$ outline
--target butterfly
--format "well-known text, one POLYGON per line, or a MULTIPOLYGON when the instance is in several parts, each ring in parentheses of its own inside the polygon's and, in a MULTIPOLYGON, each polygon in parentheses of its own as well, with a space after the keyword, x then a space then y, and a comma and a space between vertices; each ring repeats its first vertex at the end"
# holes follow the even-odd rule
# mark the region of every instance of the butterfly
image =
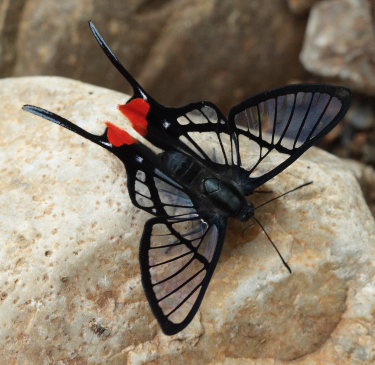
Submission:
POLYGON ((213 103, 202 101, 179 107, 166 107, 160 104, 147 93, 120 62, 90 20, 89 25, 98 43, 111 62, 132 86, 133 96, 123 105, 119 105, 120 112, 129 119, 134 129, 157 148, 158 152, 148 147, 123 129, 108 121, 103 135, 93 135, 59 115, 36 106, 26 105, 22 109, 44 118, 70 130, 110 151, 122 161, 126 169, 128 192, 133 205, 155 216, 146 222, 140 243, 139 255, 142 283, 150 306, 164 333, 168 335, 176 334, 189 324, 198 310, 220 257, 229 216, 244 221, 254 218, 255 208, 245 197, 255 192, 257 188, 274 177, 290 165, 310 147, 330 131, 343 117, 350 106, 351 91, 343 87, 314 84, 289 85, 253 96, 231 109, 227 119, 213 103))

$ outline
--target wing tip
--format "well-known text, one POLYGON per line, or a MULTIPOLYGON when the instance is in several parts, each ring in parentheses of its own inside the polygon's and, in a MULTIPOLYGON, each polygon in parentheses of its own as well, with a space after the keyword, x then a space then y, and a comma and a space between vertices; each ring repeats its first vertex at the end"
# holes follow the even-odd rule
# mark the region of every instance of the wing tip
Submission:
POLYGON ((346 87, 337 87, 336 94, 335 96, 342 100, 344 100, 348 102, 350 102, 352 97, 352 93, 351 89, 350 89, 346 87))
POLYGON ((28 104, 26 104, 22 106, 22 110, 32 113, 34 113, 38 108, 38 107, 28 104))
POLYGON ((94 35, 98 33, 97 29, 93 21, 90 19, 88 22, 89 27, 94 35))
POLYGON ((26 104, 22 106, 22 110, 30 113, 50 120, 52 114, 51 112, 47 110, 33 105, 27 104, 26 104))

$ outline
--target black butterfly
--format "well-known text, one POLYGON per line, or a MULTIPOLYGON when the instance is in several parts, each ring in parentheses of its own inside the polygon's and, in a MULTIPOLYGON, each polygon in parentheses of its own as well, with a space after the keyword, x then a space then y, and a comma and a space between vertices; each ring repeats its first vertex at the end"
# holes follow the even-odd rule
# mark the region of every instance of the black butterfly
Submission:
POLYGON ((228 217, 234 217, 245 222, 254 216, 254 206, 244 198, 286 168, 311 146, 330 131, 343 117, 350 105, 351 93, 347 88, 324 85, 291 85, 262 93, 246 100, 232 109, 227 120, 214 104, 202 101, 178 108, 164 107, 149 96, 119 61, 103 39, 91 21, 90 27, 97 41, 109 59, 132 86, 134 94, 120 110, 131 122, 135 130, 162 151, 157 154, 123 130, 109 122, 103 135, 99 136, 91 134, 60 116, 35 106, 25 105, 23 109, 56 123, 100 145, 113 153, 124 163, 127 173, 129 194, 133 204, 155 216, 146 222, 140 245, 140 262, 143 286, 152 310, 165 334, 171 335, 180 331, 190 323, 198 309, 205 293, 219 258, 225 236, 228 217), (198 144, 196 134, 201 135, 208 142, 198 144))

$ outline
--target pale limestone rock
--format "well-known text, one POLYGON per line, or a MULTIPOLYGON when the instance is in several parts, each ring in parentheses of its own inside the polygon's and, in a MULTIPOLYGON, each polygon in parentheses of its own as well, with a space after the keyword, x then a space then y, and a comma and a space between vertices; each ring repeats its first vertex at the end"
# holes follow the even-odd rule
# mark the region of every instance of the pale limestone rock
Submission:
POLYGON ((329 1, 321 1, 314 5, 310 13, 302 52, 300 57, 303 64, 307 70, 321 76, 339 79, 346 84, 366 94, 375 95, 375 69, 374 65, 375 55, 375 24, 371 14, 371 0, 331 0, 329 1))
MULTIPOLYGON (((127 194, 125 173, 121 163, 107 151, 58 126, 21 111, 22 104, 31 103, 55 111, 96 134, 103 130, 105 120, 122 123, 116 106, 127 98, 123 94, 67 79, 34 77, 0 80, 2 144, 0 156, 2 172, 0 232, 2 236, 0 250, 0 307, 0 364, 108 364, 112 365, 187 364, 235 365, 292 364, 370 364, 375 362, 375 283, 375 224, 353 174, 340 159, 314 148, 265 186, 278 194, 313 179, 314 184, 261 208, 257 215, 293 269, 293 274, 289 275, 259 228, 231 220, 223 253, 201 309, 191 324, 183 332, 171 337, 163 335, 151 313, 142 290, 138 265, 139 240, 147 214, 133 207, 127 194)), ((268 198, 259 194, 252 199, 256 204, 268 198)))

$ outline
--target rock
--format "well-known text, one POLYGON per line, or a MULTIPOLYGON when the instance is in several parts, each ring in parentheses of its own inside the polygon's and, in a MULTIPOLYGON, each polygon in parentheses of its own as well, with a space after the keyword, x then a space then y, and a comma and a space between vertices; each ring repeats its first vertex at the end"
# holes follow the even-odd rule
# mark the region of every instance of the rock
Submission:
POLYGON ((310 13, 305 39, 301 56, 301 61, 307 70, 321 76, 339 79, 359 91, 371 95, 375 95, 375 39, 374 24, 372 24, 370 5, 368 0, 333 0, 329 1, 321 1, 314 6, 310 13))
POLYGON ((359 99, 354 99, 349 112, 345 120, 354 128, 358 130, 365 130, 371 128, 375 120, 375 107, 372 98, 364 98, 363 100, 359 99))
MULTIPOLYGON (((315 183, 261 208, 256 214, 294 271, 291 275, 285 270, 260 227, 231 220, 222 256, 198 315, 185 330, 172 337, 163 335, 151 313, 141 286, 138 262, 138 246, 144 223, 148 215, 132 206, 128 197, 122 164, 105 150, 60 127, 22 111, 21 106, 26 103, 35 104, 57 112, 92 132, 100 133, 106 120, 124 124, 116 108, 127 97, 122 94, 68 79, 35 77, 0 80, 2 128, 1 151, 2 171, 0 233, 1 302, 0 321, 0 363, 45 364, 193 364, 341 364, 369 364, 375 361, 374 313, 375 309, 375 251, 374 247, 375 225, 352 171, 340 159, 318 149, 312 149, 263 188, 273 190, 272 197, 311 179, 315 183)), ((256 193, 251 199, 256 205, 270 196, 256 193)))
POLYGON ((318 0, 288 0, 288 4, 291 11, 296 14, 299 15, 304 15, 308 13, 311 8, 318 0))
POLYGON ((374 190, 375 182, 375 170, 370 166, 365 165, 356 161, 347 159, 349 160, 345 160, 348 168, 352 171, 359 183, 361 187, 363 194, 372 213, 375 218, 375 188, 374 190))
POLYGON ((97 45, 88 28, 87 21, 92 19, 126 66, 157 100, 168 105, 181 105, 192 101, 208 99, 218 103, 223 108, 227 109, 253 94, 299 79, 306 73, 298 60, 306 22, 293 16, 284 1, 264 0, 234 0, 230 2, 189 0, 162 0, 154 2, 145 0, 129 0, 124 7, 123 0, 112 0, 109 7, 106 2, 90 0, 66 0, 62 2, 53 0, 27 0, 7 1, 2 6, 4 20, 3 26, 0 18, 0 45, 4 45, 0 54, 0 69, 0 76, 55 75, 70 77, 119 90, 131 90, 122 77, 110 64, 97 45))

